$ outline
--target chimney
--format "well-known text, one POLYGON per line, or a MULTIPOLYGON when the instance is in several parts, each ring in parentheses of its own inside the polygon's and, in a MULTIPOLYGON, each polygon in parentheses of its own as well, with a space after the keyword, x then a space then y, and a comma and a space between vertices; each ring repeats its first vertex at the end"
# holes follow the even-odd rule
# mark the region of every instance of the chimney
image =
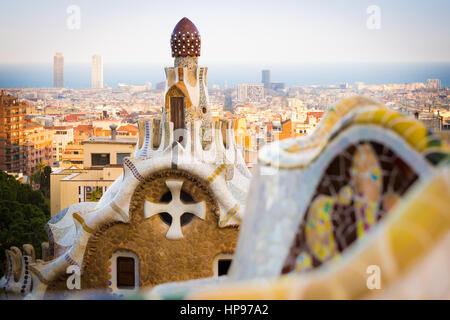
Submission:
POLYGON ((117 126, 116 124, 112 124, 110 125, 111 133, 111 140, 115 140, 116 138, 116 132, 117 126))

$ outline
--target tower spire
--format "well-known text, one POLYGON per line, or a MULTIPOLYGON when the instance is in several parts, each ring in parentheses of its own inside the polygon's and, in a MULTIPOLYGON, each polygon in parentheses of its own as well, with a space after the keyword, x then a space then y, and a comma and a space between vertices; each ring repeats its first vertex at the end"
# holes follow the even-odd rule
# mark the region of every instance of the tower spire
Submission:
POLYGON ((173 31, 171 37, 171 41, 172 57, 200 57, 201 40, 200 33, 196 27, 188 18, 184 17, 178 22, 173 31))

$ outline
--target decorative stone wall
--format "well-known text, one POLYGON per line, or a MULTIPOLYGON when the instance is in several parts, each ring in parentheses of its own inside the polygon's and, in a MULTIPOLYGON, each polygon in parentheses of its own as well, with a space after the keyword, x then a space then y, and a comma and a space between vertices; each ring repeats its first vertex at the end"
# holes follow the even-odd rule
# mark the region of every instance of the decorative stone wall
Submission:
POLYGON ((185 171, 180 170, 166 169, 150 175, 135 190, 131 200, 130 211, 130 224, 118 223, 103 227, 94 233, 89 241, 83 261, 82 272, 82 288, 107 289, 110 284, 110 257, 117 250, 127 250, 137 254, 139 261, 140 287, 148 287, 167 282, 209 277, 213 276, 213 261, 216 256, 222 253, 234 253, 236 243, 238 235, 238 229, 234 227, 218 228, 218 205, 210 188, 204 181, 185 171), (146 200, 156 203, 163 201, 169 191, 165 180, 176 180, 183 181, 182 190, 191 197, 194 202, 206 202, 206 216, 204 220, 197 217, 182 227, 183 238, 178 240, 169 240, 165 237, 169 227, 158 214, 146 219, 144 215, 144 204, 146 200))
POLYGON ((63 299, 67 298, 70 296, 71 292, 67 287, 67 280, 70 275, 63 274, 55 280, 50 283, 49 284, 45 293, 44 299, 53 299, 51 298, 63 299))

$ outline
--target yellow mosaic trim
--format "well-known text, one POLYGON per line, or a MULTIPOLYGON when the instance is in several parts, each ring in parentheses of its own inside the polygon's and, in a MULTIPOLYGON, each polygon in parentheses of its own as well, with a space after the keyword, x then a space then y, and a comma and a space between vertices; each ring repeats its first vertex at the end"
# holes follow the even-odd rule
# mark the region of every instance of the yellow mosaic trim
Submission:
POLYGON ((418 120, 408 118, 394 111, 383 109, 376 110, 370 110, 357 115, 354 120, 354 123, 363 124, 376 124, 392 130, 402 137, 413 147, 418 151, 421 152, 427 148, 428 143, 423 143, 423 141, 428 135, 426 127, 418 120))
POLYGON ((397 265, 401 271, 405 270, 421 255, 429 251, 431 246, 436 243, 440 236, 450 231, 450 212, 448 209, 450 190, 450 167, 448 167, 442 169, 436 174, 437 178, 427 185, 422 193, 416 192, 417 199, 402 204, 400 210, 402 211, 399 219, 394 220, 388 231, 388 236, 392 251, 393 256, 397 265), (414 251, 409 249, 414 247, 414 251))
POLYGON ((82 217, 77 213, 73 213, 73 218, 77 220, 81 225, 84 230, 89 233, 94 233, 94 230, 88 226, 87 225, 82 217))
POLYGON ((220 175, 222 171, 226 168, 226 166, 225 164, 221 164, 220 166, 215 169, 211 176, 207 178, 208 183, 212 183, 215 179, 216 177, 220 175))

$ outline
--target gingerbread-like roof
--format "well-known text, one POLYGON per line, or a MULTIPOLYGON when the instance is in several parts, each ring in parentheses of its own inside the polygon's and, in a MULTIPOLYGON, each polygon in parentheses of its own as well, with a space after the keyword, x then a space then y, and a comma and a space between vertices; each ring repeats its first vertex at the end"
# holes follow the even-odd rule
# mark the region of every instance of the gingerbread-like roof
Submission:
POLYGON ((185 17, 180 20, 173 30, 171 37, 171 41, 172 57, 185 57, 187 56, 196 57, 200 56, 201 40, 199 32, 195 25, 187 18, 185 17))

